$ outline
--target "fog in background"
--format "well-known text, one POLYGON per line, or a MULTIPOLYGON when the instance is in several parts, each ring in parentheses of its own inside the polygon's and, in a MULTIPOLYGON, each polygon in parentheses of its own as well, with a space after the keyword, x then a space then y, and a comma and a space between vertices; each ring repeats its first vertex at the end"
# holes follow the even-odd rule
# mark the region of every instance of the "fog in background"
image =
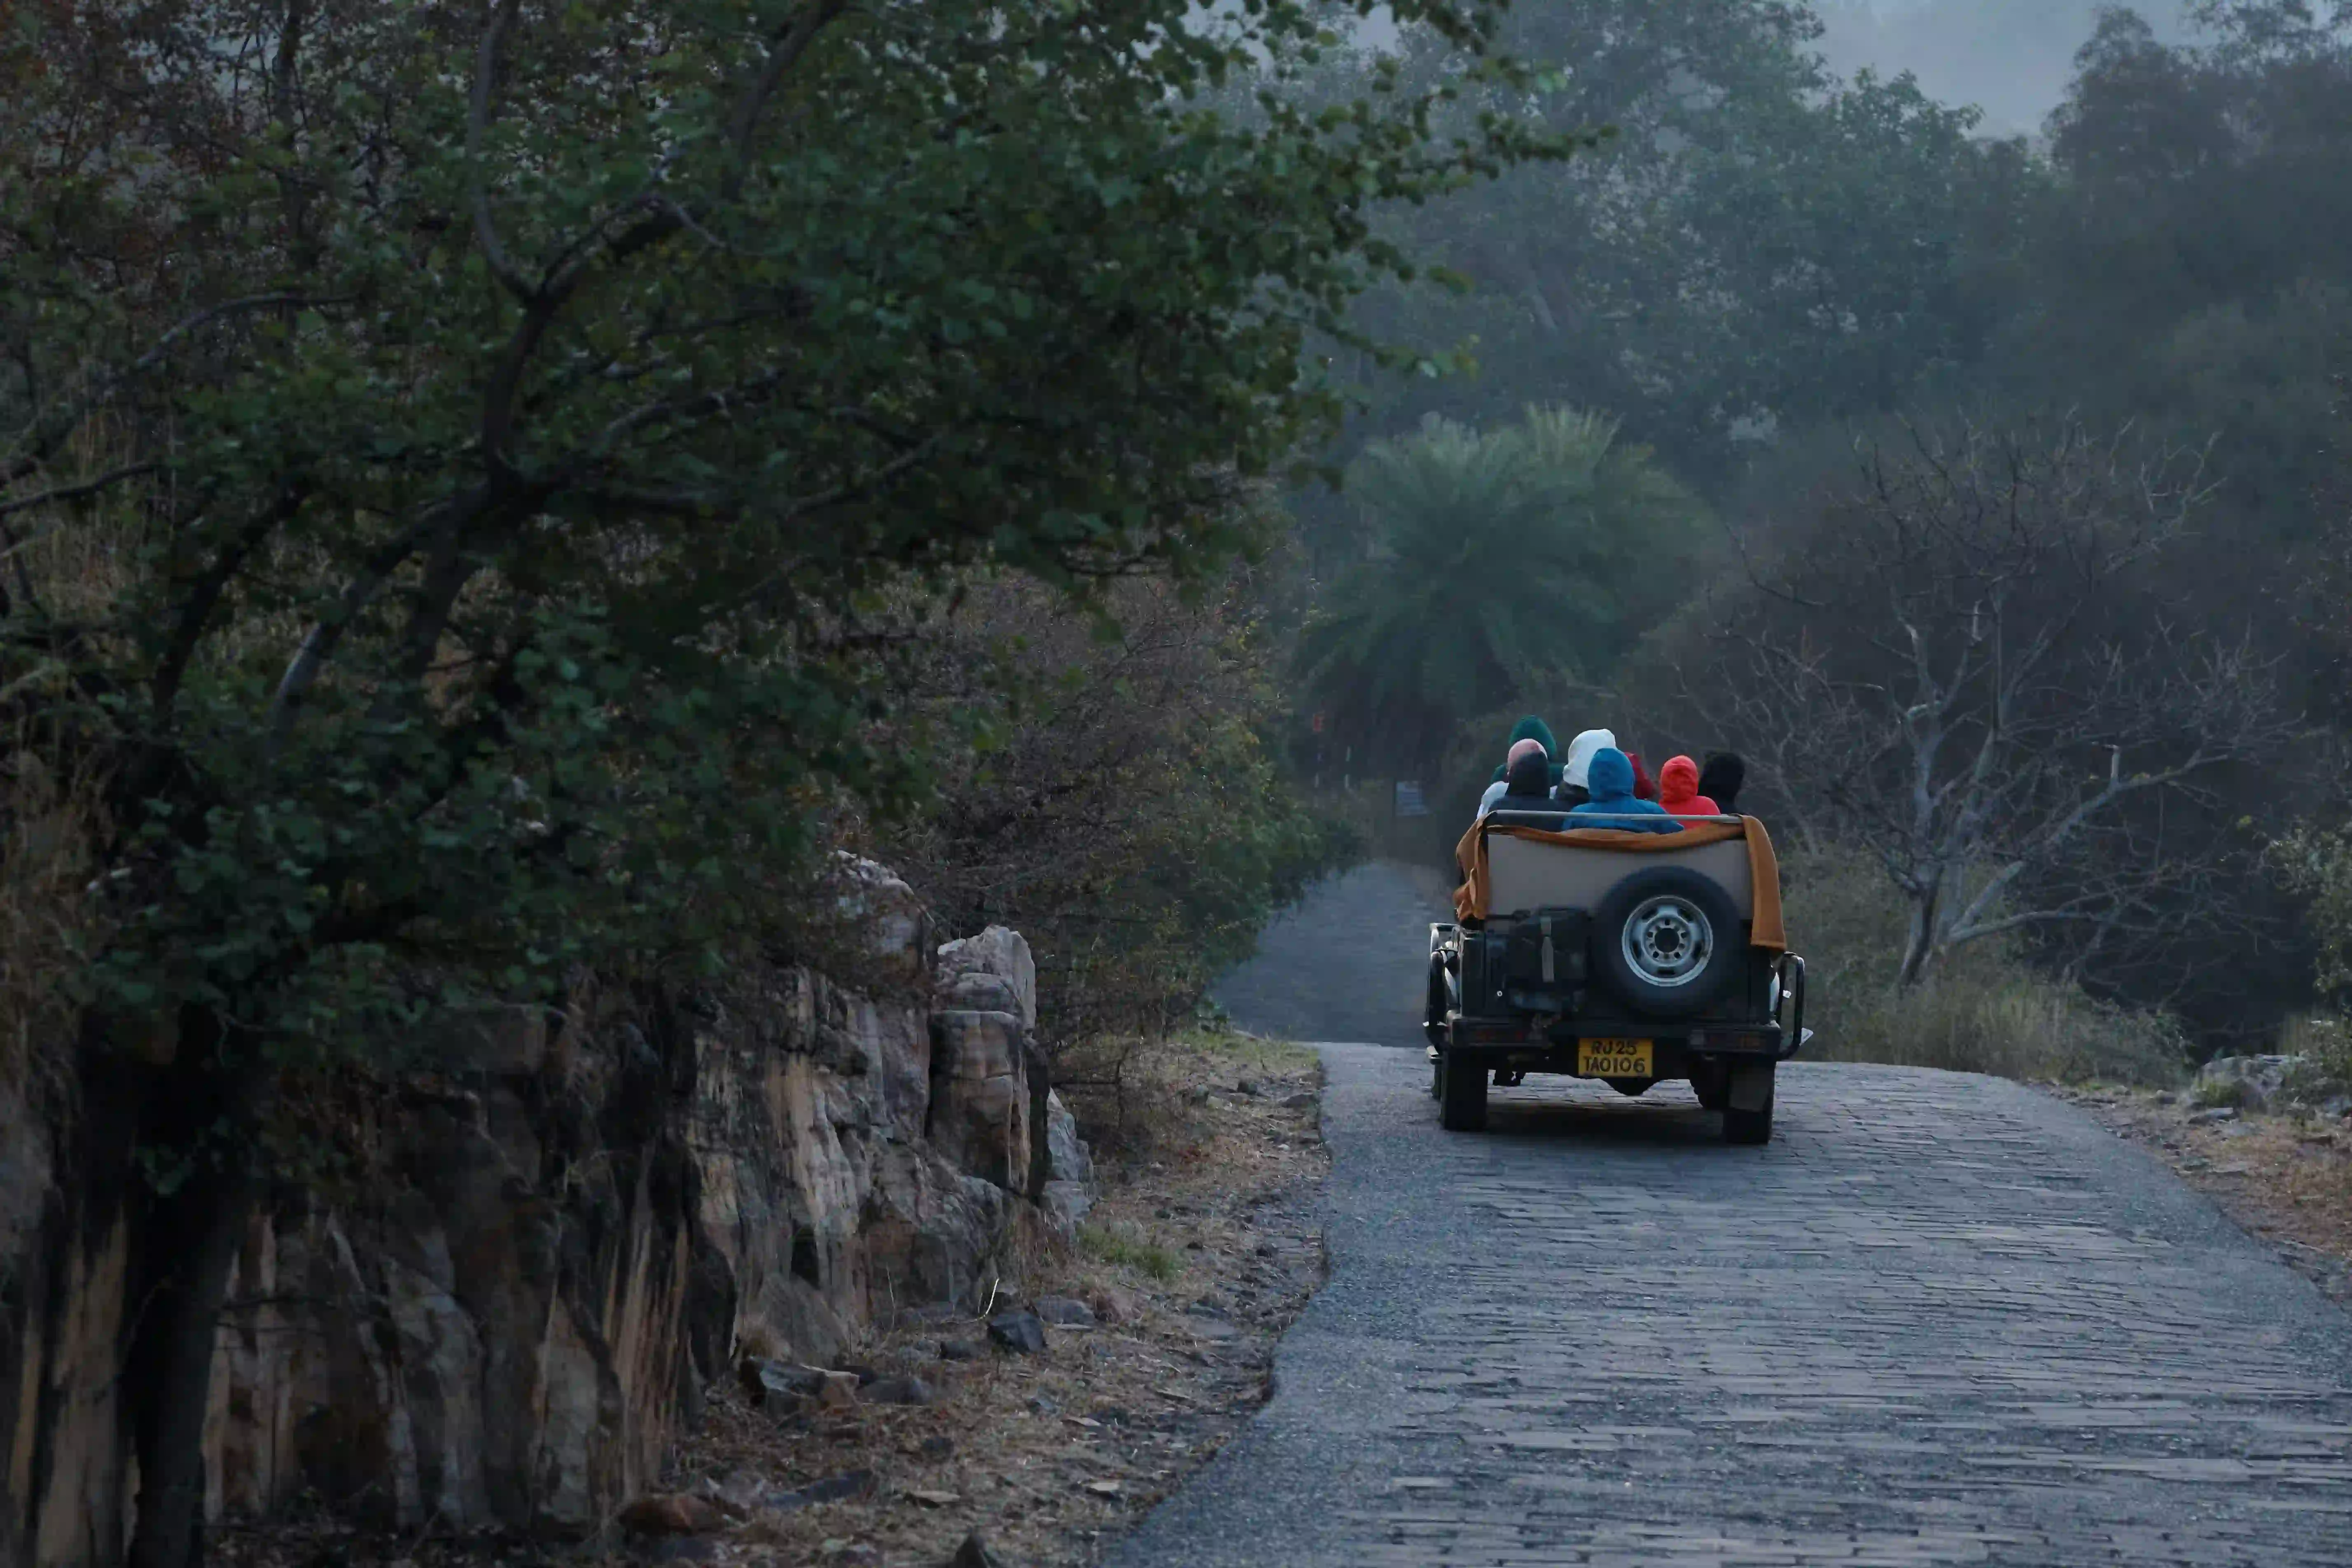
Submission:
MULTIPOLYGON (((1972 103, 1984 110, 1989 133, 2033 133, 2064 94, 2075 54, 2111 0, 1824 0, 1815 6, 1828 29, 1819 47, 1832 68, 1843 76, 1866 67, 1886 75, 1911 70, 1929 95, 1942 101, 1972 103)), ((2148 0, 2136 8, 2162 38, 2176 39, 2188 34, 2186 0, 2148 0)))
MULTIPOLYGON (((1973 104, 1984 111, 1986 134, 2035 134, 2064 93, 2077 49, 2090 37, 2097 13, 2116 0, 1817 0, 1813 7, 1827 28, 1818 47, 1832 70, 1847 78, 1865 67, 1885 77, 1911 71, 1930 97, 1945 102, 1973 104)), ((2178 40, 2191 32, 2187 17, 2194 0, 2147 0, 2133 6, 2165 40, 2178 40)), ((1356 28, 1358 41, 1375 49, 1393 44, 1397 32, 1385 13, 1377 13, 1356 28)), ((1523 7, 1558 3, 1561 0, 1522 0, 1523 7)))

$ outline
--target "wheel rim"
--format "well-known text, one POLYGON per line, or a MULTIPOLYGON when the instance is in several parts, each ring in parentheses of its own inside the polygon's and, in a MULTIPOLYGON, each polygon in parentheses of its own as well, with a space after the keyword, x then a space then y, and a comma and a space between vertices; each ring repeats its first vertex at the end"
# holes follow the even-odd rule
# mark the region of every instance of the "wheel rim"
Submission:
POLYGON ((1714 932, 1706 915, 1691 901, 1674 895, 1663 895, 1644 900, 1628 916, 1621 933, 1622 952, 1632 973, 1649 984, 1669 989, 1688 985, 1706 971, 1714 949, 1714 932))

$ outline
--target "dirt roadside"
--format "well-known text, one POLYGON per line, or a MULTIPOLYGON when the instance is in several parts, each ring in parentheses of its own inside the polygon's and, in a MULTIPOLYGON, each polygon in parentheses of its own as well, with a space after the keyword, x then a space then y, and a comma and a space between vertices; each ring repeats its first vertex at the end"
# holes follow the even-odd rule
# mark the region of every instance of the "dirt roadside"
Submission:
POLYGON ((2270 1241, 2288 1263, 2341 1305, 2352 1308, 2352 1123, 2308 1115, 2246 1113, 2232 1108, 2206 1108, 2171 1091, 2052 1088, 2049 1091, 2088 1111, 2114 1131, 2162 1158, 2184 1182, 2209 1195, 2242 1227, 2270 1241))
POLYGON ((822 1568, 1074 1568, 1096 1562, 1131 1522, 1220 1448, 1268 1396, 1273 1344, 1322 1280, 1324 1259, 1314 1201, 1328 1162, 1317 1128, 1320 1071, 1312 1051, 1249 1035, 1222 1032, 1152 1049, 1126 1083, 1129 1135, 1097 1160, 1102 1194, 1074 1244, 1035 1231, 1007 1262, 984 1314, 918 1311, 848 1354, 822 1396, 756 1402, 745 1386, 713 1387, 704 1421, 681 1447, 662 1490, 625 1509, 602 1541, 565 1545, 487 1534, 369 1536, 320 1515, 225 1530, 212 1540, 212 1561, 245 1568, 480 1568, 488 1563, 588 1565, 687 1562, 822 1568), (1043 1349, 1014 1349, 990 1323, 1024 1311, 1037 1317, 1043 1349))

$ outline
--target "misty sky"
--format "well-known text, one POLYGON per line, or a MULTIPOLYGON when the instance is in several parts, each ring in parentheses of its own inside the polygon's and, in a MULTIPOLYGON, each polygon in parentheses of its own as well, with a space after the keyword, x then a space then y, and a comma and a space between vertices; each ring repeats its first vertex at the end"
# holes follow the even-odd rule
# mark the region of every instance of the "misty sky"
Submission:
MULTIPOLYGON (((1821 47, 1833 68, 1844 75, 1867 65, 1887 75, 1908 68, 1937 100, 1975 103, 1986 111, 1988 132, 2034 132, 2062 96, 2071 74, 2074 55, 2092 31, 2095 12, 2113 0, 1817 0, 1817 7, 1830 29, 1821 47)), ((2163 36, 2179 37, 2187 0, 2147 0, 2136 6, 2163 36)))
MULTIPOLYGON (((1887 76, 1910 69, 1930 95, 1943 101, 1973 103, 1985 110, 1988 133, 2036 133, 2071 79, 2074 56, 2091 33, 2096 10, 2119 0, 1814 0, 1829 29, 1820 47, 1832 68, 1845 76, 1866 65, 1887 76)), ((2192 0, 2139 0, 2133 5, 2168 38, 2183 33, 2180 18, 2192 0)), ((1383 14, 1359 28, 1359 37, 1376 47, 1395 37, 1383 14)), ((1574 0, 1517 0, 1521 6, 1570 4, 1574 0)))

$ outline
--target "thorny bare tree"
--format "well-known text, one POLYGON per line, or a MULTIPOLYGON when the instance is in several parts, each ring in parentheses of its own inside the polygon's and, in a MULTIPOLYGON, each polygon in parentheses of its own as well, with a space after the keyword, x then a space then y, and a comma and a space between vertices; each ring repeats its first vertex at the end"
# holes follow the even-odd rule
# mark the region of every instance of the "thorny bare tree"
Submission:
POLYGON ((1910 429, 1897 447, 1865 447, 1856 484, 1810 498, 1807 516, 1709 604, 1704 651, 1675 668, 1685 700, 1727 742, 1744 749, 1801 840, 1863 846, 1882 866, 1909 910, 1901 982, 1918 983, 1954 948, 2005 933, 2035 934, 2074 972, 2108 946, 2151 940, 2218 917, 2215 874, 2228 849, 2205 792, 2226 770, 2265 757, 2290 736, 2265 667, 2246 644, 2185 631, 2147 584, 2146 564, 2187 528, 2206 491, 2196 453, 2143 453, 2126 433, 2100 440, 2073 423, 2036 435, 1910 429))

